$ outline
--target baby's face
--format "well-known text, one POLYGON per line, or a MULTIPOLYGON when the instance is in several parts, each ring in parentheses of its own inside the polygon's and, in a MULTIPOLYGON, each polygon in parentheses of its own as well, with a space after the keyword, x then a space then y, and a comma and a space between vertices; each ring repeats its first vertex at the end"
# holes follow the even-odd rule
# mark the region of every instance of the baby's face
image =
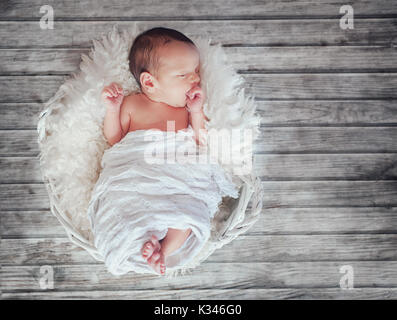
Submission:
POLYGON ((186 93, 196 85, 200 85, 200 78, 199 74, 200 68, 200 57, 198 49, 192 45, 178 41, 173 41, 159 49, 160 63, 160 67, 158 71, 156 91, 156 96, 160 98, 161 101, 175 107, 186 107, 187 99, 186 93))

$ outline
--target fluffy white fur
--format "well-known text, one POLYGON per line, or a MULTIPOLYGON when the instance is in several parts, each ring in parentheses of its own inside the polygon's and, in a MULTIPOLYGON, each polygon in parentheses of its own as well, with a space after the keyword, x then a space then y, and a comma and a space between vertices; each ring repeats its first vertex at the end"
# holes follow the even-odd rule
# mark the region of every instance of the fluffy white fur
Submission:
MULTIPOLYGON (((92 234, 86 212, 93 187, 98 178, 101 169, 100 164, 104 151, 109 147, 102 132, 105 108, 100 99, 100 93, 104 86, 114 81, 122 85, 125 96, 138 90, 138 86, 129 70, 128 57, 133 40, 141 31, 136 24, 129 30, 118 31, 116 27, 100 40, 93 40, 94 47, 88 56, 83 54, 79 72, 65 81, 53 98, 47 102, 40 116, 38 126, 41 169, 44 181, 52 185, 52 191, 58 198, 57 209, 68 217, 74 229, 92 244, 92 234)), ((260 117, 255 114, 255 106, 253 98, 246 96, 243 87, 244 81, 228 63, 227 58, 220 45, 210 45, 210 39, 192 37, 200 52, 201 64, 201 81, 207 97, 204 111, 210 121, 206 123, 207 130, 224 128, 229 129, 253 129, 253 140, 259 133, 260 117)), ((235 183, 240 186, 247 180, 252 181, 253 176, 235 176, 231 165, 221 163, 225 170, 231 174, 235 183)), ((213 223, 213 232, 217 232, 225 218, 220 212, 215 217, 213 223)), ((208 248, 200 257, 204 257, 212 252, 208 248)), ((244 145, 241 154, 250 155, 244 145)))

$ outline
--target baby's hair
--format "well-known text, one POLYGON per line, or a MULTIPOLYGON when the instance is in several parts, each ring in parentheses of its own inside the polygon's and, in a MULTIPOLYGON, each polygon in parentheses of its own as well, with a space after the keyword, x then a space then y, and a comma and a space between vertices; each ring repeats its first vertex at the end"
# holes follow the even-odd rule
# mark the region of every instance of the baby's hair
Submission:
POLYGON ((141 90, 140 75, 143 72, 149 72, 156 77, 160 66, 160 63, 157 49, 170 42, 175 40, 184 42, 195 45, 193 41, 177 30, 161 27, 156 27, 143 32, 136 37, 132 45, 129 56, 129 64, 130 70, 137 82, 141 90))

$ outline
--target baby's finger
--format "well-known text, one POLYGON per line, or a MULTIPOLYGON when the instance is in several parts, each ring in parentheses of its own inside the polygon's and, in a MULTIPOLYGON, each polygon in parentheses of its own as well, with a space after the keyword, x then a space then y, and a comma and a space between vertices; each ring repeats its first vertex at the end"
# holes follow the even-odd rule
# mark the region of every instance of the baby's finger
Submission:
POLYGON ((115 86, 118 92, 121 93, 123 92, 123 89, 120 85, 116 84, 116 86, 115 86))
POLYGON ((195 96, 196 94, 200 94, 202 93, 202 89, 199 87, 197 86, 193 88, 190 92, 192 96, 195 96))
POLYGON ((192 99, 193 100, 200 99, 201 97, 201 93, 199 92, 195 92, 194 94, 193 92, 192 99))
POLYGON ((115 89, 114 88, 110 88, 110 93, 111 91, 112 96, 115 96, 113 97, 117 96, 117 93, 115 89))
POLYGON ((104 90, 103 93, 103 97, 105 97, 106 98, 111 96, 111 94, 108 90, 104 90))
POLYGON ((189 98, 192 99, 193 99, 193 98, 196 94, 197 93, 197 89, 191 89, 188 93, 189 98))
POLYGON ((104 87, 102 91, 103 94, 107 92, 108 92, 108 87, 104 87))
POLYGON ((121 86, 117 83, 113 83, 113 84, 112 88, 116 91, 119 91, 120 87, 121 86))
POLYGON ((114 94, 114 93, 110 95, 110 98, 114 99, 112 98, 117 98, 117 94, 114 94))

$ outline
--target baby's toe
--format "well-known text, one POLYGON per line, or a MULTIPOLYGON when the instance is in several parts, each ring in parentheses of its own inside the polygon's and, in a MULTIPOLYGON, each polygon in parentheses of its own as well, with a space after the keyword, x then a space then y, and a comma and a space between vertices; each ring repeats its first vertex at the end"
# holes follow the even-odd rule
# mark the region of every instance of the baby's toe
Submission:
POLYGON ((152 235, 151 238, 151 240, 150 240, 152 244, 155 251, 157 251, 161 249, 161 245, 158 239, 155 235, 152 235))
POLYGON ((148 243, 145 243, 142 249, 142 256, 145 258, 149 257, 153 251, 153 246, 151 242, 146 242, 148 243))
POLYGON ((163 276, 165 273, 166 269, 165 265, 160 263, 160 272, 163 276))
POLYGON ((160 271, 161 275, 164 275, 166 270, 165 260, 164 255, 161 255, 159 263, 160 265, 160 271))

